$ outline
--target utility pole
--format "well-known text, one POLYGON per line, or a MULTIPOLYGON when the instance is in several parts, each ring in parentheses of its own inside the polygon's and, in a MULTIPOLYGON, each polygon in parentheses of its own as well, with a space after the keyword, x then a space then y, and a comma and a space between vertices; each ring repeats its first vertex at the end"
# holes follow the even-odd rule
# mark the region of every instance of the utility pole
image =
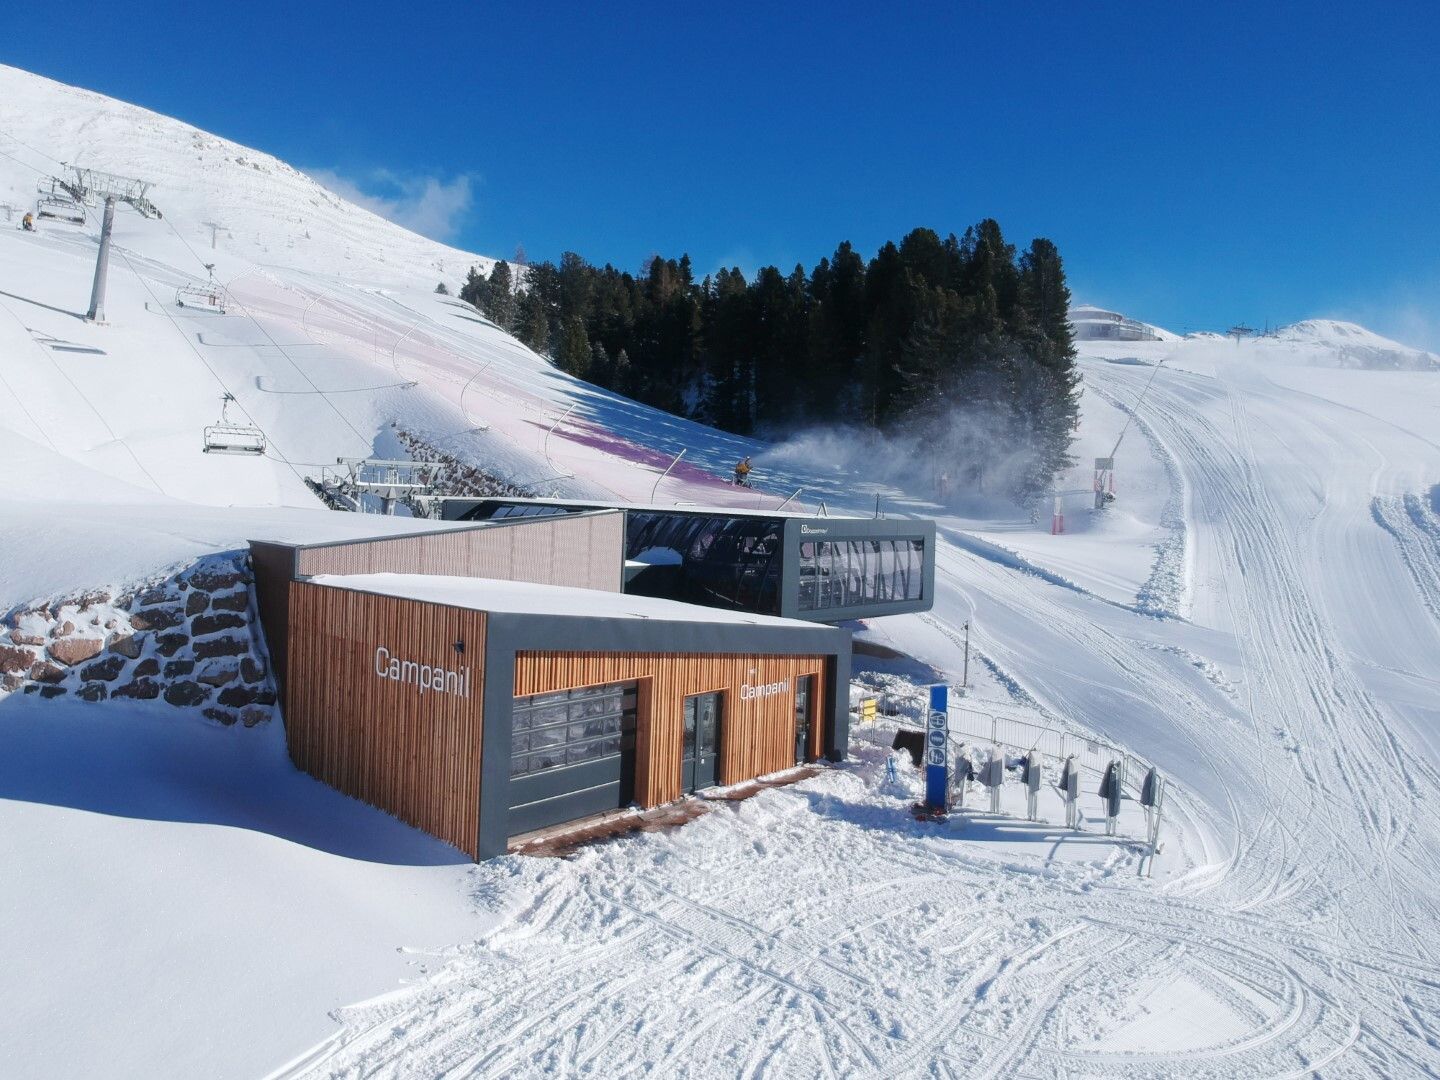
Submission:
POLYGON ((92 295, 86 319, 93 323, 104 324, 104 301, 108 272, 108 264, 116 200, 114 196, 107 196, 105 201, 99 249, 92 288, 92 295))

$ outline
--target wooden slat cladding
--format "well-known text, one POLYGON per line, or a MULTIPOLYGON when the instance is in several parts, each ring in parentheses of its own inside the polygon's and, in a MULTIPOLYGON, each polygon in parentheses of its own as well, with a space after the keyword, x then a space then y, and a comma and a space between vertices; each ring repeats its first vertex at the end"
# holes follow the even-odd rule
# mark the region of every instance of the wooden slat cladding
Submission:
POLYGON ((285 726, 290 755, 297 766, 321 780, 450 843, 477 859, 486 614, 479 612, 292 581, 289 608, 289 670, 285 685, 285 726), (416 684, 383 678, 376 674, 376 647, 385 647, 398 659, 450 669, 469 667, 469 696, 421 691, 416 684), (463 655, 453 648, 456 641, 464 641, 463 655))
POLYGON ((623 585, 624 547, 624 515, 616 512, 537 518, 457 530, 299 548, 295 573, 301 577, 329 574, 401 573, 481 577, 620 592, 623 585))
POLYGON ((818 655, 792 656, 727 654, 646 653, 592 653, 540 651, 516 654, 514 695, 522 696, 583 686, 633 680, 641 681, 637 739, 636 800, 647 807, 677 799, 682 793, 680 767, 683 737, 683 699, 689 695, 718 690, 726 691, 719 769, 720 784, 735 783, 794 765, 795 750, 794 679, 804 675, 815 675, 811 755, 819 756, 827 708, 826 657, 818 655), (741 685, 759 686, 789 679, 789 691, 741 700, 741 685))

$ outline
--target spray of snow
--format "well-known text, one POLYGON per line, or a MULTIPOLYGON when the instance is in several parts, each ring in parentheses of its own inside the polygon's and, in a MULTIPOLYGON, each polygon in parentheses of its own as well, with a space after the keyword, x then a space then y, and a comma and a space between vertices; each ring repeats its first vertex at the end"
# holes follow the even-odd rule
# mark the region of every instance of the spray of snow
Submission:
POLYGON ((888 432, 852 425, 823 425, 804 428, 782 439, 755 457, 756 465, 770 470, 777 466, 810 471, 832 471, 854 477, 870 485, 902 489, 936 501, 966 515, 979 517, 1016 511, 1010 493, 1016 490, 1032 464, 1033 456, 1025 451, 1005 453, 1008 436, 1004 422, 994 412, 976 407, 957 406, 925 434, 907 429, 903 424, 888 432))

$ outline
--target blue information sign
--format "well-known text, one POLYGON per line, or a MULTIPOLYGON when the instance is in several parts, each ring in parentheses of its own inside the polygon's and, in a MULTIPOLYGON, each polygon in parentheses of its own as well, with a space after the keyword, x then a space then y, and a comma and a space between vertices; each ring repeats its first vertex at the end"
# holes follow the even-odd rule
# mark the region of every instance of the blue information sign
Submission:
POLYGON ((926 741, 926 803, 929 808, 937 810, 946 810, 949 773, 948 750, 948 685, 935 685, 930 688, 930 697, 926 741))

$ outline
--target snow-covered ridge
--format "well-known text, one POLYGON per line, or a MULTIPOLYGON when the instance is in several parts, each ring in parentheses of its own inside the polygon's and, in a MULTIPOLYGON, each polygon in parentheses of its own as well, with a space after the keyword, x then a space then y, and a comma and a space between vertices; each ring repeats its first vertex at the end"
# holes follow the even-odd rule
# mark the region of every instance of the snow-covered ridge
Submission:
POLYGON ((1311 350, 1341 367, 1387 370, 1440 370, 1440 354, 1410 347, 1382 336, 1355 323, 1328 319, 1314 319, 1298 322, 1275 331, 1274 338, 1278 342, 1311 350))
MULTIPOLYGON (((1355 323, 1342 320, 1319 318, 1306 320, 1258 334, 1248 330, 1242 338, 1256 350, 1256 359, 1317 366, 1375 370, 1440 371, 1440 355, 1394 341, 1355 323)), ((1228 332, 1200 330, 1180 335, 1116 312, 1090 305, 1071 305, 1070 322, 1076 340, 1087 354, 1099 355, 1118 342, 1150 343, 1211 342, 1233 340, 1228 332)))
POLYGON ((267 266, 314 270, 321 267, 381 284, 448 283, 452 291, 473 264, 488 272, 493 260, 421 237, 339 197, 306 174, 276 158, 151 111, 0 64, 0 152, 0 201, 12 205, 12 221, 34 206, 38 173, 62 173, 61 161, 152 181, 151 199, 194 248, 211 256, 212 222, 219 226, 221 276, 226 250, 267 266))

